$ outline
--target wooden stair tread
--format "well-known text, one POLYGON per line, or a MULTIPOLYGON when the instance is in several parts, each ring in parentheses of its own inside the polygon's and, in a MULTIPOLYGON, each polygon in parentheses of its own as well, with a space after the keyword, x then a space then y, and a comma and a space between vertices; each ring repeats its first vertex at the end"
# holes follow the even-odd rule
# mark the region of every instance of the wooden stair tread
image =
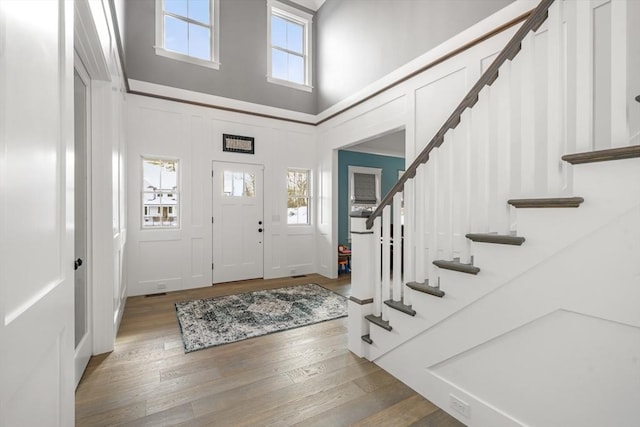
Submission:
POLYGON ((378 326, 388 331, 392 331, 392 327, 390 326, 388 321, 382 320, 382 317, 371 314, 366 316, 365 315, 365 319, 378 326))
POLYGON ((519 199, 510 199, 507 203, 517 208, 571 208, 578 207, 585 200, 581 197, 558 197, 554 198, 541 198, 519 199))
POLYGON ((479 268, 474 266, 471 264, 466 264, 459 262, 459 258, 454 258, 456 259, 450 261, 448 260, 439 260, 433 261, 433 264, 440 268, 476 275, 480 270, 479 268))
POLYGON ((632 146, 628 146, 602 150, 570 154, 562 156, 562 160, 572 164, 580 164, 624 159, 640 157, 640 145, 634 145, 632 146))
POLYGON ((465 236, 472 241, 476 242, 491 243, 499 244, 516 245, 521 245, 525 241, 524 237, 509 235, 504 235, 488 233, 470 233, 465 236))
POLYGON ((438 297, 442 298, 445 294, 445 292, 433 286, 429 286, 428 281, 424 283, 415 282, 411 282, 407 283, 407 287, 408 287, 419 292, 426 293, 438 297))
POLYGON ((361 336, 362 341, 363 341, 369 344, 373 344, 372 338, 371 340, 369 333, 365 335, 361 336))
POLYGON ((411 316, 415 316, 416 315, 416 311, 412 309, 412 306, 403 304, 401 301, 395 301, 390 299, 385 301, 384 300, 384 304, 392 308, 409 315, 411 316))

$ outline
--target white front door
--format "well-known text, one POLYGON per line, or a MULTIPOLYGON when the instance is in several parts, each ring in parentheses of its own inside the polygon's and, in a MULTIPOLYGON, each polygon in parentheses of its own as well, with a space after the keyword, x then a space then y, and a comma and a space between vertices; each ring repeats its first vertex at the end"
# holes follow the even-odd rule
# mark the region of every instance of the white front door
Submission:
POLYGON ((74 265, 75 271, 74 305, 75 309, 75 383, 77 387, 91 356, 92 351, 91 304, 91 288, 88 281, 88 266, 87 223, 88 219, 87 210, 87 190, 88 178, 87 167, 88 159, 87 152, 89 117, 89 77, 81 62, 76 56, 76 71, 74 75, 74 108, 75 128, 74 132, 75 142, 74 158, 75 172, 75 257, 74 265))
POLYGON ((263 277, 263 253, 264 231, 263 208, 263 165, 256 165, 235 163, 213 162, 213 283, 242 280, 263 277))
POLYGON ((62 0, 0 0, 0 427, 25 426, 72 426, 74 422, 74 247, 73 42, 73 2, 62 0))

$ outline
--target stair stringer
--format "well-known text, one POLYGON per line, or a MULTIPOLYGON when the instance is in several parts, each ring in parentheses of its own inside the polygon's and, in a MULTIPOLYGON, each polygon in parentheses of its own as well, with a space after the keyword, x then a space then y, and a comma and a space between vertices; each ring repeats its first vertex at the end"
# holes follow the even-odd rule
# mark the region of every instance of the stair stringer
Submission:
POLYGON ((519 229, 518 235, 524 236, 527 240, 522 246, 501 245, 475 242, 471 245, 475 264, 482 270, 476 276, 443 269, 437 269, 441 287, 447 294, 441 299, 415 291, 411 291, 413 306, 417 313, 414 319, 387 307, 389 320, 393 330, 389 332, 373 325, 370 334, 376 345, 369 348, 368 359, 375 360, 403 343, 446 319, 458 311, 533 268, 619 216, 623 212, 640 203, 640 192, 628 192, 629 182, 640 182, 640 162, 637 158, 616 161, 578 165, 574 170, 577 194, 584 195, 585 201, 581 207, 557 209, 517 209, 519 229))
MULTIPOLYGON (((510 354, 517 353, 516 348, 508 348, 513 339, 556 319, 581 316, 607 328, 614 334, 623 329, 640 336, 640 312, 637 308, 640 301, 640 203, 571 244, 543 262, 453 314, 446 319, 378 358, 374 362, 468 425, 624 425, 624 420, 640 419, 640 408, 633 403, 640 399, 637 378, 632 375, 609 373, 611 381, 605 384, 590 384, 589 380, 602 370, 611 367, 622 372, 637 372, 637 362, 640 358, 640 338, 591 354, 562 354, 560 358, 576 361, 578 367, 586 359, 595 361, 590 370, 572 372, 570 364, 564 376, 545 378, 545 364, 553 366, 554 360, 545 360, 545 353, 553 353, 554 348, 545 348, 546 338, 560 340, 572 337, 553 336, 554 328, 546 335, 530 342, 532 353, 517 361, 510 360, 510 354), (491 372, 491 381, 482 382, 470 376, 463 379, 450 377, 452 364, 457 368, 473 366, 475 372, 491 372), (470 418, 451 410, 450 393, 470 405, 470 418), (514 381, 507 367, 515 363, 522 368, 517 371, 521 381, 514 381), (490 358, 482 358, 483 353, 490 352, 499 346, 506 347, 507 351, 492 354, 490 358), (527 384, 538 384, 542 381, 548 383, 544 389, 529 389, 527 384), (564 391, 556 396, 556 389, 564 391)), ((576 335, 588 334, 589 330, 577 330, 576 335)))

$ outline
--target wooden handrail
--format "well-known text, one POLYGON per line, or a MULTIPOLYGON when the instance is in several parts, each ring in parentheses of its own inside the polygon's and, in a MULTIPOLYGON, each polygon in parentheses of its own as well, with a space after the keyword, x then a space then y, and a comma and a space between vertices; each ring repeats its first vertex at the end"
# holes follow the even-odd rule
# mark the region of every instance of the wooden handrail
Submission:
POLYGON ((530 31, 536 31, 548 17, 548 9, 555 0, 543 0, 533 11, 492 63, 482 75, 427 145, 406 170, 399 180, 385 196, 377 208, 366 221, 367 230, 371 228, 376 217, 381 216, 383 208, 392 203, 394 195, 402 191, 407 180, 415 177, 417 168, 428 161, 430 152, 435 148, 442 145, 446 133, 457 126, 460 122, 462 113, 468 108, 473 107, 478 100, 479 93, 486 85, 490 85, 498 78, 499 68, 508 60, 512 60, 521 49, 521 42, 530 31))

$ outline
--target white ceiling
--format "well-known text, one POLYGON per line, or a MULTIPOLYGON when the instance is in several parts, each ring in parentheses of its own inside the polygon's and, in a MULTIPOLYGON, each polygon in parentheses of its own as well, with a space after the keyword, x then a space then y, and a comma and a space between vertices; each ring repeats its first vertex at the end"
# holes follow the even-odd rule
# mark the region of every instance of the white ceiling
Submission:
POLYGON ((390 156, 405 158, 405 131, 401 130, 392 133, 377 137, 343 149, 343 150, 390 156))
POLYGON ((325 1, 326 0, 291 0, 292 2, 300 5, 306 8, 311 10, 316 11, 322 6, 325 1))

